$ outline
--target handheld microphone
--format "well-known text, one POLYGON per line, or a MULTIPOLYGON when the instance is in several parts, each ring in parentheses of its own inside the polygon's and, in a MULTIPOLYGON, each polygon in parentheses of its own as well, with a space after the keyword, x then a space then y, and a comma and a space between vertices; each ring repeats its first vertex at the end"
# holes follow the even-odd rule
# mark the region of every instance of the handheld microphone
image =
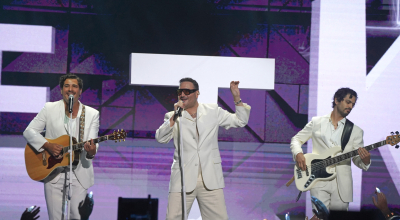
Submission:
POLYGON ((73 105, 74 97, 71 93, 71 95, 69 95, 69 100, 68 105, 69 113, 73 113, 72 112, 73 105))
POLYGON ((180 107, 178 107, 176 112, 175 112, 173 120, 175 121, 177 118, 177 117, 182 115, 182 108, 180 107))

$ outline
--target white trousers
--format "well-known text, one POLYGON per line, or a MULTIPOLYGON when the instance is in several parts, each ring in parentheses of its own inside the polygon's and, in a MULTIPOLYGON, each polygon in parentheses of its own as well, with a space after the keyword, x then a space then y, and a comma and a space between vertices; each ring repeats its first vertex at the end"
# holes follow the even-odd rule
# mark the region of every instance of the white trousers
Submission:
MULTIPOLYGON (((188 216, 195 198, 197 198, 201 214, 203 220, 229 220, 228 215, 226 210, 226 206, 224 196, 223 189, 211 190, 206 189, 202 180, 196 182, 197 184, 195 190, 189 193, 186 193, 186 204, 188 216)), ((182 198, 181 193, 174 192, 170 192, 168 197, 167 220, 182 220, 182 198)))
MULTIPOLYGON (((66 173, 62 173, 58 174, 61 175, 59 179, 56 183, 51 183, 49 182, 44 184, 45 197, 46 201, 49 218, 49 220, 61 220, 63 213, 64 205, 67 200, 68 196, 68 188, 67 183, 68 185, 69 172, 66 173), (67 186, 65 191, 63 190, 65 185, 67 186)), ((76 178, 75 174, 73 174, 72 196, 70 204, 70 219, 81 219, 78 208, 80 202, 84 201, 87 191, 86 189, 82 187, 78 180, 76 178)), ((64 213, 64 219, 66 220, 68 213, 64 213)))
MULTIPOLYGON (((330 181, 322 181, 318 183, 310 190, 310 194, 318 199, 325 205, 328 210, 347 211, 349 206, 349 202, 343 202, 340 196, 337 185, 337 180, 336 178, 330 181)), ((313 204, 313 208, 315 209, 315 207, 313 204)), ((348 186, 351 187, 353 186, 348 186)))

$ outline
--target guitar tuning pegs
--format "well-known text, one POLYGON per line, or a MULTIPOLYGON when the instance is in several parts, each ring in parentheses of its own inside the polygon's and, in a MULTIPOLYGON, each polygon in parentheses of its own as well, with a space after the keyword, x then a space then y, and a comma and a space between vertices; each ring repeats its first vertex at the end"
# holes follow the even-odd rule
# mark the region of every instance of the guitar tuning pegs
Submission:
POLYGON ((114 142, 117 143, 117 141, 114 142))
POLYGON ((125 141, 125 139, 122 140, 125 141))
POLYGON ((121 129, 122 132, 125 130, 121 129))
POLYGON ((399 135, 399 132, 398 131, 394 132, 397 134, 395 135, 399 135))
POLYGON ((118 141, 121 142, 121 139, 118 141))
POLYGON ((399 145, 396 145, 395 148, 398 149, 399 147, 399 145))
MULTIPOLYGON (((118 128, 118 133, 120 131, 118 128)), ((392 133, 393 133, 393 132, 392 131, 392 133)))
POLYGON ((394 132, 391 132, 392 135, 394 135, 394 132))

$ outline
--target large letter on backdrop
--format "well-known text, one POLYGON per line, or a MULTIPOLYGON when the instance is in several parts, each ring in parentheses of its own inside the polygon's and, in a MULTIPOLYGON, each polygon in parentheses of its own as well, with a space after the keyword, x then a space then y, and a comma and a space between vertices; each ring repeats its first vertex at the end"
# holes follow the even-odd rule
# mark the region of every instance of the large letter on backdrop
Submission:
MULTIPOLYGON (((0 24, 0 63, 1 64, 3 51, 18 52, 50 53, 54 53, 55 43, 55 28, 48 26, 24 25, 4 24, 0 24)), ((0 81, 0 112, 12 112, 33 113, 37 113, 44 105, 46 101, 49 101, 49 94, 50 96, 49 88, 45 87, 13 86, 2 86, 0 81)), ((1 66, 0 64, 0 79, 1 79, 1 66)))
POLYGON ((130 57, 130 83, 134 85, 148 85, 171 86, 178 86, 179 80, 184 77, 190 77, 194 79, 199 83, 200 92, 199 100, 204 103, 216 103, 218 96, 218 88, 229 88, 229 84, 231 80, 240 81, 240 88, 245 89, 263 89, 274 90, 275 63, 275 59, 261 58, 226 57, 210 56, 175 55, 153 54, 148 54, 132 53, 130 57))

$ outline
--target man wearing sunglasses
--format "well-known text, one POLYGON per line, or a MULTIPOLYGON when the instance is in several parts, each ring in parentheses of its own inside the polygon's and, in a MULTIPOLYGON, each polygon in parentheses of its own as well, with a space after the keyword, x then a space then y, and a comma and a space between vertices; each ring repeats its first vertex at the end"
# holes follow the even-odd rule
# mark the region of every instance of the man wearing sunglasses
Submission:
POLYGON ((226 129, 233 127, 244 127, 248 122, 251 107, 240 100, 239 81, 231 81, 230 88, 236 108, 236 113, 230 113, 217 106, 219 104, 208 104, 198 103, 197 99, 200 94, 198 83, 194 80, 190 78, 183 78, 177 91, 178 101, 174 106, 174 111, 166 113, 164 122, 156 132, 156 138, 159 143, 167 143, 173 138, 175 147, 174 158, 171 170, 171 175, 169 189, 167 215, 166 220, 182 220, 181 177, 179 163, 179 129, 182 125, 182 133, 184 156, 182 163, 184 169, 187 203, 186 201, 187 213, 189 213, 194 200, 196 197, 198 202, 203 220, 221 220, 228 219, 223 191, 224 183, 220 154, 218 146, 218 131, 220 125, 226 129), (181 118, 174 117, 176 111, 178 111, 178 107, 183 109, 181 118))

